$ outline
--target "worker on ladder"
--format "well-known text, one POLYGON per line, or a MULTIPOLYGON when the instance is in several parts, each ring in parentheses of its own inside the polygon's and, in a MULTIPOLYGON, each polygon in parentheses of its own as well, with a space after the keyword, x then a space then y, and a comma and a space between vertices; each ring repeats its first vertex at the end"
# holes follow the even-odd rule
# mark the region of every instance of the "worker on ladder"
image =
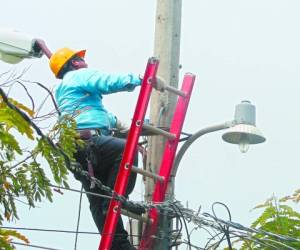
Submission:
MULTIPOLYGON (((77 129, 81 138, 87 142, 85 148, 79 148, 75 155, 75 159, 79 162, 82 168, 98 179, 105 185, 113 188, 125 145, 125 140, 118 138, 112 136, 112 129, 118 127, 119 122, 115 116, 104 108, 102 101, 103 95, 109 94, 122 91, 132 91, 141 84, 141 80, 138 75, 130 74, 107 74, 97 70, 89 69, 87 64, 84 59, 86 50, 76 51, 67 48, 63 48, 53 53, 50 59, 50 67, 56 78, 63 80, 55 87, 55 97, 60 109, 62 115, 70 115, 74 117, 77 123, 77 129)), ((109 200, 98 196, 87 194, 90 205, 90 209, 95 223, 100 233, 102 232, 108 207, 109 200)), ((124 228, 121 216, 117 226, 111 249, 116 250, 130 250, 135 249, 128 240, 128 234, 124 228)), ((85 191, 108 195, 83 176, 75 173, 75 178, 81 182, 85 191)), ((132 173, 130 177, 126 195, 130 194, 135 186, 136 174, 132 173)), ((137 166, 138 160, 136 155, 134 165, 137 166)))

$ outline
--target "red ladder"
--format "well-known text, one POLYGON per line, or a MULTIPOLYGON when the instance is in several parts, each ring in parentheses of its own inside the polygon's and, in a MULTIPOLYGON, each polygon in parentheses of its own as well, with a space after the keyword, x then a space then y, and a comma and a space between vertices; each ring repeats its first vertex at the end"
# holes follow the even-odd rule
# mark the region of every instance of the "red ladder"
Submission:
MULTIPOLYGON (((152 89, 152 83, 154 82, 159 62, 156 58, 150 58, 148 61, 144 76, 141 87, 136 107, 129 132, 122 159, 120 165, 120 167, 115 184, 114 189, 115 192, 120 195, 124 195, 126 190, 135 154, 136 154, 138 141, 142 128, 143 123, 145 115, 149 101, 152 89)), ((109 250, 111 246, 114 236, 118 219, 120 215, 121 209, 121 202, 114 199, 111 199, 110 203, 104 226, 101 239, 99 250, 109 250)))
MULTIPOLYGON (((152 204, 159 203, 164 201, 170 177, 172 170, 174 160, 180 136, 183 125, 189 102, 195 80, 195 76, 189 73, 184 76, 181 92, 186 94, 184 95, 179 95, 177 102, 176 107, 173 118, 170 125, 170 132, 176 136, 174 140, 167 140, 164 150, 163 157, 161 163, 159 172, 159 176, 164 177, 164 182, 156 182, 152 199, 152 204)), ((151 223, 147 223, 143 233, 139 248, 139 250, 145 250, 152 249, 154 241, 154 237, 153 237, 156 233, 159 222, 159 213, 156 208, 152 208, 149 212, 149 218, 151 223)))
MULTIPOLYGON (((115 193, 119 195, 124 195, 126 190, 131 170, 132 171, 160 181, 156 181, 153 197, 153 203, 164 201, 165 195, 173 164, 174 159, 186 112, 193 86, 195 77, 191 74, 186 74, 183 83, 182 90, 180 91, 170 86, 164 86, 164 89, 179 95, 174 115, 169 132, 144 124, 143 123, 145 115, 148 105, 152 89, 154 87, 156 74, 159 62, 157 58, 149 58, 142 83, 140 92, 128 136, 118 174, 114 188, 115 193), (142 127, 165 136, 168 139, 166 145, 160 169, 159 175, 147 172, 132 166, 134 157, 137 151, 138 140, 141 133, 142 127)), ((117 200, 111 199, 100 243, 98 250, 109 250, 115 233, 117 222, 121 212, 121 202, 117 200)), ((158 224, 158 211, 152 208, 149 213, 150 219, 144 219, 147 223, 139 249, 151 249, 153 242, 152 237, 156 232, 158 224)))

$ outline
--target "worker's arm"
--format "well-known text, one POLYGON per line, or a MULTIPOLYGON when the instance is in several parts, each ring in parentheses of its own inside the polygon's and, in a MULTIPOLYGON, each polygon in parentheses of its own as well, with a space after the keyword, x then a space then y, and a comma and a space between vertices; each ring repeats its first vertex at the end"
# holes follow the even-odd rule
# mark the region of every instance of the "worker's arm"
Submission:
POLYGON ((43 53, 50 59, 50 58, 52 55, 52 53, 46 45, 44 41, 40 39, 36 39, 34 46, 34 48, 35 46, 37 50, 38 49, 42 50, 43 53))
POLYGON ((97 71, 89 70, 91 69, 86 69, 84 73, 88 76, 89 74, 89 78, 82 82, 82 86, 86 91, 94 93, 94 92, 98 92, 100 94, 108 94, 123 91, 133 91, 135 87, 141 85, 141 80, 139 76, 134 74, 108 74, 97 71))

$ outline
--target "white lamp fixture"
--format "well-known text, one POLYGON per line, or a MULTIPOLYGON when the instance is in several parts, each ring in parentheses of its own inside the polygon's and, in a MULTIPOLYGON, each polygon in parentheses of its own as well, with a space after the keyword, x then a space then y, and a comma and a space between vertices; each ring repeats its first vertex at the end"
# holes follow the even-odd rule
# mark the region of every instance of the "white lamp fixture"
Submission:
POLYGON ((192 144, 194 142, 202 136, 210 133, 222 130, 227 129, 227 132, 223 134, 222 139, 227 142, 234 144, 238 144, 241 152, 246 153, 249 148, 249 144, 257 144, 262 143, 266 140, 260 131, 256 128, 255 123, 255 106, 250 103, 250 101, 242 101, 240 104, 236 105, 235 112, 235 120, 231 121, 204 128, 191 135, 184 143, 181 147, 176 155, 173 168, 173 178, 175 177, 181 160, 183 156, 187 150, 192 144))
POLYGON ((37 40, 28 35, 14 30, 8 29, 0 29, 0 60, 8 63, 15 64, 23 60, 24 58, 41 57, 43 53, 39 47, 35 45, 37 40))
POLYGON ((250 144, 256 144, 263 143, 266 139, 259 130, 256 126, 255 121, 256 117, 255 106, 250 103, 250 101, 242 101, 240 104, 236 105, 235 113, 234 126, 229 129, 224 133, 222 137, 224 141, 234 144, 238 144, 241 152, 245 154, 248 150, 250 144))

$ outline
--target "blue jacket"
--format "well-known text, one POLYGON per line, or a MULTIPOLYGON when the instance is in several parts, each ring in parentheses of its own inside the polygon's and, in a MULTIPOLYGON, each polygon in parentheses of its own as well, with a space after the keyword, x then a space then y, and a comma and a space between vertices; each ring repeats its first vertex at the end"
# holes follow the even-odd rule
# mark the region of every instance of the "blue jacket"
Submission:
POLYGON ((131 74, 107 74, 96 70, 85 68, 68 72, 63 78, 62 82, 55 87, 55 97, 62 115, 68 114, 75 118, 78 129, 95 128, 99 128, 107 132, 116 126, 116 117, 111 113, 106 110, 102 103, 103 95, 123 91, 133 91, 135 87, 140 85, 141 81, 138 76, 131 74))

